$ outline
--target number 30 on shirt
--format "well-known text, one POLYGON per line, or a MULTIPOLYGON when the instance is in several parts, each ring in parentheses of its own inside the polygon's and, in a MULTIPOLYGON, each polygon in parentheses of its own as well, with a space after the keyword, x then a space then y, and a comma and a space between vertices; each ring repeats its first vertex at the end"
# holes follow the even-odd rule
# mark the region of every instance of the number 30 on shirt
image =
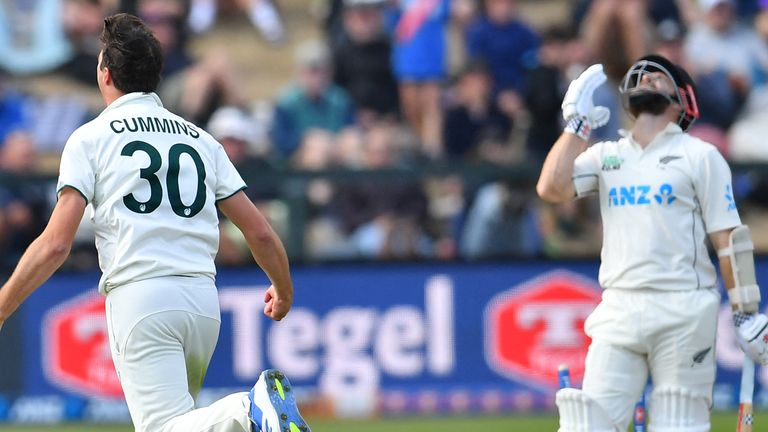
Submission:
MULTIPOLYGON (((202 210, 206 201, 206 190, 204 182, 206 175, 205 167, 199 153, 191 146, 181 143, 177 143, 170 147, 168 155, 168 171, 165 181, 169 199, 173 212, 180 217, 187 218, 193 217, 202 210), (186 154, 193 160, 197 173, 197 184, 195 197, 191 205, 184 204, 181 199, 179 180, 181 154, 186 154)), ((151 213, 160 206, 164 194, 161 181, 157 174, 163 163, 161 155, 155 147, 143 141, 132 141, 123 147, 121 155, 131 157, 138 151, 146 153, 150 160, 149 166, 140 170, 140 177, 148 182, 150 186, 150 196, 147 200, 142 202, 137 200, 132 193, 123 196, 123 202, 128 209, 136 213, 145 214, 151 213)))

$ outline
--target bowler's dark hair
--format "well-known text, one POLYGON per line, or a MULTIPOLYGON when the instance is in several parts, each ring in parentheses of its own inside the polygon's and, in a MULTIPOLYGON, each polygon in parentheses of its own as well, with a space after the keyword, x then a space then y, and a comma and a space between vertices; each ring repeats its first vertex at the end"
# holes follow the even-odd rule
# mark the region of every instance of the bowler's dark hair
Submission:
POLYGON ((159 42, 145 23, 136 16, 124 13, 120 13, 105 18, 104 25, 100 38, 102 45, 102 58, 99 68, 108 68, 116 88, 124 93, 139 92, 155 92, 159 84, 163 67, 163 56, 159 42))

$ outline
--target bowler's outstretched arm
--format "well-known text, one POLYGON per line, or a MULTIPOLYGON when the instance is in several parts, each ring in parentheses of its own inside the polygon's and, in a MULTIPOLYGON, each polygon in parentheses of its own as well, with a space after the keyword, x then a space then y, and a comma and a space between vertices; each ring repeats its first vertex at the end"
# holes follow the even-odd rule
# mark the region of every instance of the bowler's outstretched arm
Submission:
POLYGON ((30 245, 21 258, 16 268, 10 278, 0 291, 0 326, 20 305, 31 294, 49 278, 64 262, 68 256, 78 227, 82 219, 86 205, 85 200, 79 192, 74 189, 67 187, 60 192, 59 198, 49 221, 43 233, 34 241, 30 245))

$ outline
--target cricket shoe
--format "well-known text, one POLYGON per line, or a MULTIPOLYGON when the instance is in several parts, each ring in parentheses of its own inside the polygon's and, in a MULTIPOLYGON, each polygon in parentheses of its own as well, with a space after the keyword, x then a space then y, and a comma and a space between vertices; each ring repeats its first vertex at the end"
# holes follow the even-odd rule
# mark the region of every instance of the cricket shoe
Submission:
POLYGON ((274 369, 269 369, 262 372, 258 380, 249 393, 250 406, 249 417, 252 423, 252 432, 311 432, 298 410, 290 382, 281 371, 274 369))

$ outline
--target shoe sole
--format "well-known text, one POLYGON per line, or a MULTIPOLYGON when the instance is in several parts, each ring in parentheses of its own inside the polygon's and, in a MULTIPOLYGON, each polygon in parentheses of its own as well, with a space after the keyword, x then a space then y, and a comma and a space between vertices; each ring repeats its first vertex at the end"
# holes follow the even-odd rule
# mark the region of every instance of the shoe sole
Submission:
POLYGON ((299 413, 292 387, 286 376, 280 371, 276 369, 270 369, 263 372, 266 376, 266 388, 269 399, 278 415, 279 423, 279 430, 283 432, 311 432, 311 430, 299 413))

